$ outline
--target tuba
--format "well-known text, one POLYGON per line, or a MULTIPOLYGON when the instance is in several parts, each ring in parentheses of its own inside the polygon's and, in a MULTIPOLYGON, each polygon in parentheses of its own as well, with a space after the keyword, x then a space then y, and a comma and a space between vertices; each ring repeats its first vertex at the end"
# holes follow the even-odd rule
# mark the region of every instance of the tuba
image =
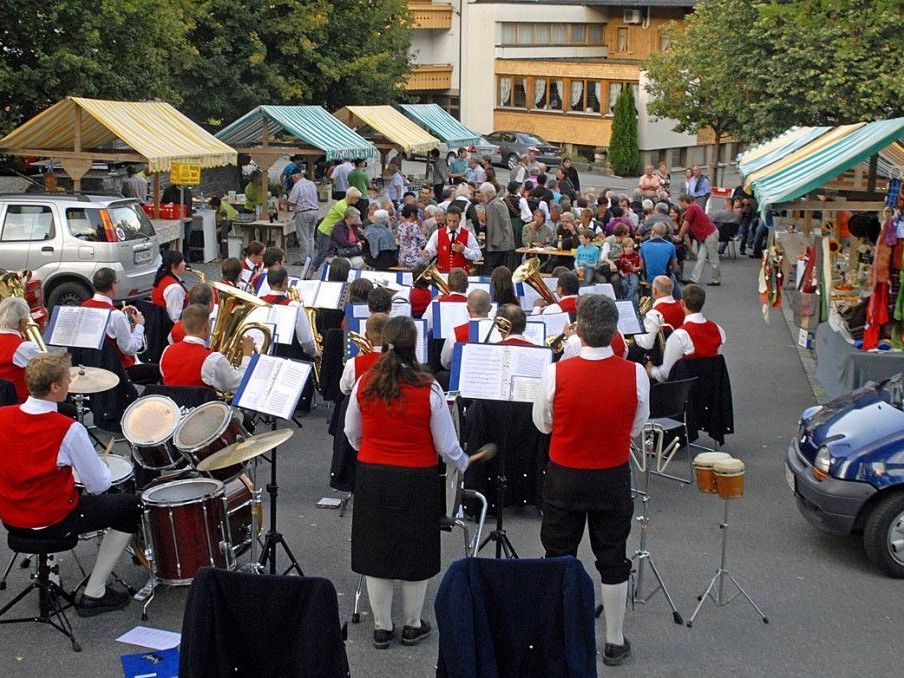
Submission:
POLYGON ((530 257, 522 264, 516 268, 512 275, 512 284, 526 283, 536 291, 549 304, 553 304, 557 302, 556 296, 545 284, 539 273, 540 264, 538 257, 530 257))
POLYGON ((418 277, 414 282, 415 284, 421 281, 422 279, 430 283, 434 286, 444 295, 448 295, 450 291, 448 285, 448 284, 439 271, 434 259, 428 266, 418 277))
POLYGON ((211 332, 209 348, 213 351, 223 353, 233 366, 240 366, 242 358, 241 343, 245 334, 253 330, 258 330, 263 334, 262 353, 268 352, 272 339, 270 327, 262 323, 246 323, 247 316, 256 308, 269 305, 258 298, 228 285, 215 281, 212 286, 218 293, 220 301, 220 308, 213 328, 211 332))
POLYGON ((374 348, 371 342, 363 335, 354 331, 349 331, 348 336, 349 341, 353 343, 357 347, 360 354, 365 355, 373 352, 374 348))
MULTIPOLYGON (((30 281, 32 273, 28 270, 18 271, 0 271, 0 298, 5 298, 11 296, 19 297, 26 301, 26 285, 30 281)), ((29 313, 27 329, 23 334, 23 338, 36 344, 41 351, 46 352, 47 348, 39 327, 29 313)))

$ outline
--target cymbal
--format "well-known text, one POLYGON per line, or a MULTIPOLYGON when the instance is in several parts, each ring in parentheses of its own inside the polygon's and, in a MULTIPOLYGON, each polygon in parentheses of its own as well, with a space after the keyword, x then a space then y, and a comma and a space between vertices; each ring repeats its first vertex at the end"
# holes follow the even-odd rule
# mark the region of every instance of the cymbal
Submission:
POLYGON ((74 366, 70 368, 70 375, 71 379, 69 389, 69 393, 80 394, 90 394, 103 392, 111 389, 117 386, 121 379, 114 373, 108 370, 94 367, 74 366))
POLYGON ((196 467, 197 471, 206 472, 216 470, 243 463, 267 452, 278 446, 292 437, 293 431, 289 429, 283 429, 276 431, 269 431, 232 444, 201 461, 196 467))

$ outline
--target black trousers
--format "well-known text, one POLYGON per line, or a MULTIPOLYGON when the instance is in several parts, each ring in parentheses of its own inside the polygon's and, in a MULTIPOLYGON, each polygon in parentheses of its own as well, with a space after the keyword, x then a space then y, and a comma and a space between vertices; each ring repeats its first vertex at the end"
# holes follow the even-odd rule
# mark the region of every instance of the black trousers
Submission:
POLYGON ((29 536, 42 537, 52 539, 64 539, 74 534, 84 534, 109 528, 126 533, 133 533, 138 530, 141 517, 141 500, 139 496, 128 494, 103 494, 95 495, 85 494, 80 497, 77 507, 60 522, 42 529, 36 530, 7 527, 11 532, 29 536))
POLYGON ((512 252, 508 251, 492 252, 484 251, 484 270, 489 276, 496 267, 503 266, 511 266, 512 252))
POLYGON ((607 469, 572 469, 550 462, 547 470, 543 492, 544 512, 541 528, 541 542, 546 552, 546 557, 576 556, 587 523, 596 567, 600 574, 602 583, 613 585, 628 581, 632 562, 626 558, 626 542, 632 526, 634 504, 631 494, 629 464, 607 469))

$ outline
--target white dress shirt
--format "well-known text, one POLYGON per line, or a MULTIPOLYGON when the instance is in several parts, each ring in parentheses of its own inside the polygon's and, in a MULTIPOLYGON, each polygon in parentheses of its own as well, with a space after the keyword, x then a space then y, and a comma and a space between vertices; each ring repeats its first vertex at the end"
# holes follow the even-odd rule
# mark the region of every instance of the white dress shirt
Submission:
POLYGON ((335 167, 330 177, 333 184, 333 190, 337 192, 345 192, 349 189, 348 176, 355 166, 349 161, 345 161, 335 167))
MULTIPOLYGON (((346 395, 351 393, 358 376, 355 371, 355 358, 350 358, 345 364, 342 376, 341 375, 339 387, 342 393, 346 395)), ((377 353, 381 352, 381 347, 374 347, 373 352, 377 353)))
POLYGON ((478 186, 486 181, 486 176, 485 171, 479 164, 474 167, 468 169, 468 182, 477 184, 478 186))
MULTIPOLYGON (((186 296, 186 292, 182 284, 170 284, 163 292, 163 296, 166 306, 167 312, 172 322, 174 323, 180 319, 184 308, 184 303, 186 296)), ((181 283, 181 279, 178 280, 181 283)))
MULTIPOLYGON (((34 342, 28 341, 23 341, 17 348, 13 355, 13 365, 24 369, 27 366, 31 359, 43 352, 34 342)), ((0 329, 0 334, 7 334, 19 337, 22 336, 18 330, 10 329, 0 329)))
MULTIPOLYGON (((474 261, 480 259, 481 255, 481 251, 476 238, 471 230, 459 225, 458 229, 463 229, 468 235, 466 244, 462 253, 467 260, 474 261)), ((438 238, 439 229, 437 229, 431 235, 424 249, 431 258, 437 256, 438 238)), ((450 242, 454 242, 454 238, 457 231, 453 231, 446 229, 450 242)))
MULTIPOLYGON (((109 468, 97 453, 89 438, 86 428, 80 423, 73 421, 62 441, 57 459, 57 467, 71 466, 78 475, 80 481, 89 493, 98 494, 107 490, 112 482, 109 468)), ((40 415, 57 411, 57 403, 29 396, 20 407, 22 412, 32 415, 40 415)))
MULTIPOLYGON (((582 355, 583 344, 579 336, 576 333, 569 336, 566 340, 563 348, 563 352, 560 361, 565 360, 582 355)), ((620 357, 627 358, 628 352, 628 347, 626 342, 625 349, 625 354, 620 357)))
MULTIPOLYGON (((659 382, 666 381, 674 365, 685 356, 695 352, 693 341, 685 329, 678 327, 669 337, 666 342, 662 365, 654 367, 652 371, 652 378, 659 382)), ((689 323, 701 324, 706 322, 706 318, 700 313, 692 313, 685 316, 683 327, 689 323)), ((726 336, 723 329, 717 325, 721 338, 722 345, 726 342, 726 336)))
POLYGON ((531 222, 533 218, 527 199, 522 196, 519 199, 520 218, 525 225, 531 222))
POLYGON ((299 308, 296 318, 296 337, 302 348, 309 356, 314 357, 317 355, 316 346, 312 329, 303 304, 290 299, 289 306, 295 306, 299 308))
MULTIPOLYGON (((250 361, 250 357, 244 355, 239 368, 233 367, 225 355, 219 352, 213 352, 202 362, 201 378, 204 383, 220 391, 234 391, 238 387, 250 361)), ((198 336, 186 335, 183 342, 206 346, 205 341, 198 336)), ((162 372, 163 358, 161 354, 161 374, 162 372)), ((169 350, 169 346, 164 351, 169 350)))
MULTIPOLYGON (((553 404, 555 396, 556 380, 556 363, 552 363, 546 368, 542 377, 537 397, 533 402, 532 417, 535 426, 543 433, 551 433, 553 425, 553 404)), ((636 387, 637 407, 634 414, 631 432, 632 437, 637 436, 641 431, 649 416, 649 379, 643 366, 635 363, 636 375, 636 387)), ((601 360, 614 356, 610 347, 590 347, 584 346, 581 351, 580 356, 587 360, 601 360)), ((588 389, 592 390, 594 385, 587 383, 588 389)))
POLYGON ((664 318, 661 313, 656 307, 663 303, 674 303, 675 300, 670 296, 655 299, 650 309, 644 317, 644 326, 647 333, 635 335, 634 339, 636 344, 640 347, 646 350, 651 350, 655 344, 660 330, 665 322, 664 318))
MULTIPOLYGON (((555 303, 541 307, 534 307, 532 311, 532 315, 541 314, 547 314, 560 313, 564 312, 559 303, 555 303)), ((561 300, 578 297, 578 295, 566 295, 560 298, 561 300)))
MULTIPOLYGON (((110 319, 107 329, 107 336, 115 340, 119 349, 123 354, 133 356, 137 354, 143 347, 144 325, 137 324, 132 328, 130 320, 122 310, 115 308, 111 311, 110 319)), ((95 301, 112 304, 112 298, 96 292, 93 297, 95 301)), ((169 300, 167 300, 167 310, 171 315, 169 300)), ((181 300, 179 300, 179 315, 181 315, 181 300)), ((174 287, 180 287, 172 284, 167 290, 168 291, 174 287)), ((165 293, 164 298, 167 298, 165 293)))
MULTIPOLYGON (((455 467, 463 473, 469 465, 469 458, 463 451, 459 443, 445 395, 440 386, 435 381, 431 387, 430 401, 431 411, 430 428, 435 450, 448 464, 455 467)), ((362 436, 362 419, 357 399, 358 381, 353 388, 347 410, 344 431, 351 445, 355 450, 359 450, 362 436)))

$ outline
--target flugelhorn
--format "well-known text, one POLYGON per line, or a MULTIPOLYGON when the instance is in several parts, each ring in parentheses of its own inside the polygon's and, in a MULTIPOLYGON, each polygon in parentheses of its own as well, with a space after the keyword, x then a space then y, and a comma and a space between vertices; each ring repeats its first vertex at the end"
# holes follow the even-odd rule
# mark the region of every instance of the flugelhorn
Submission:
POLYGON ((442 295, 448 295, 450 292, 448 284, 439 271, 435 259, 434 259, 422 273, 418 277, 414 282, 415 285, 423 279, 435 286, 439 290, 442 295))
POLYGON ((563 328, 563 331, 559 334, 547 341, 547 346, 551 348, 556 353, 560 353, 564 351, 565 343, 570 335, 569 333, 576 329, 578 323, 570 323, 563 328))
POLYGON ((209 348, 213 351, 223 353, 232 365, 238 367, 243 359, 241 345, 244 335, 253 330, 260 331, 264 338, 259 352, 267 353, 272 340, 271 328, 263 323, 245 322, 249 315, 256 308, 270 305, 256 297, 231 286, 215 281, 212 285, 219 295, 219 311, 213 328, 211 332, 209 348))
POLYGON ((556 295, 547 287, 539 273, 540 264, 538 257, 532 257, 516 268, 512 275, 512 280, 513 284, 526 283, 536 291, 549 304, 553 304, 557 302, 556 295))
MULTIPOLYGON (((32 275, 30 270, 16 271, 5 271, 0 268, 0 298, 15 296, 27 301, 25 288, 32 275)), ((36 344, 42 352, 46 352, 47 348, 39 327, 29 311, 27 327, 23 334, 23 338, 36 344)))

